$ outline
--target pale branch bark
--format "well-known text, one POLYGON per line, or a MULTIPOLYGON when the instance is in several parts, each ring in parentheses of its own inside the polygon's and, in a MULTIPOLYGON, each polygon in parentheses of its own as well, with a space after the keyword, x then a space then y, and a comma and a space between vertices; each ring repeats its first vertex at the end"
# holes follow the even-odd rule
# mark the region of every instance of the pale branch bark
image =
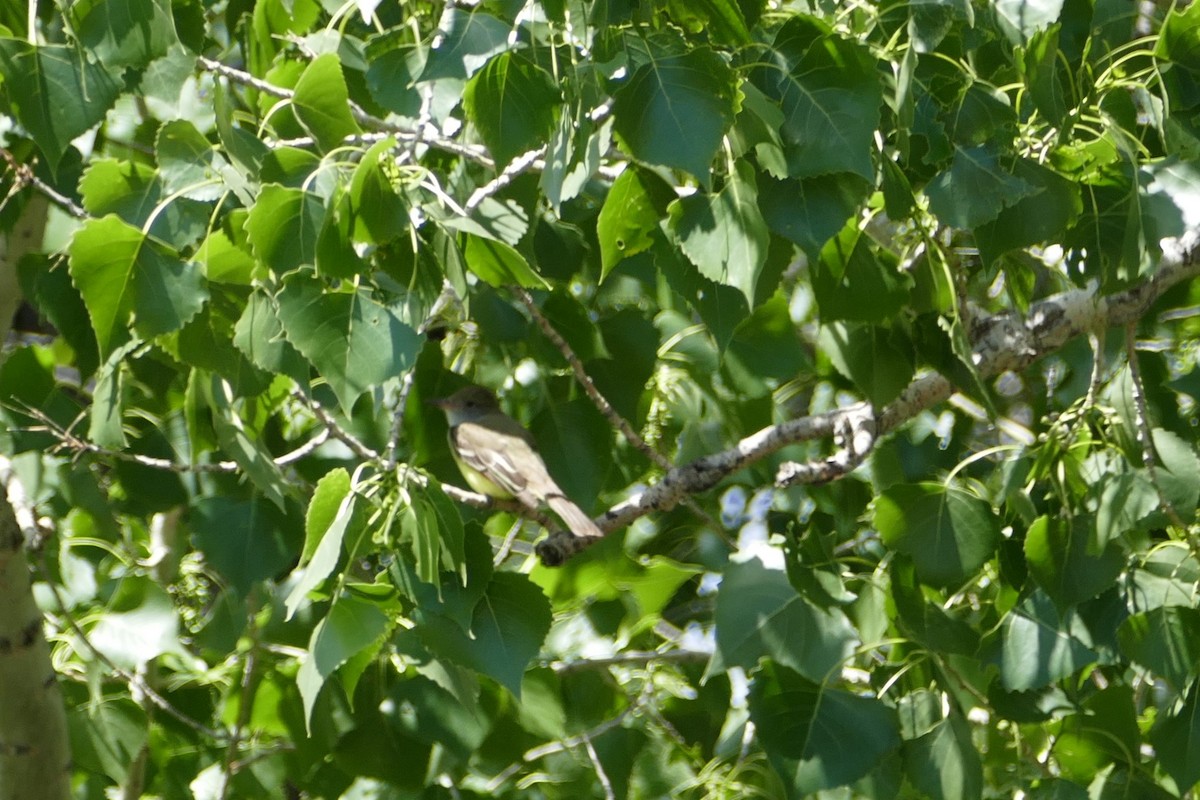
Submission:
POLYGON ((580 358, 540 311, 529 292, 520 287, 512 287, 511 291, 525 307, 543 334, 560 353, 571 367, 577 381, 592 402, 613 428, 621 433, 625 439, 655 465, 668 471, 672 466, 669 459, 652 447, 639 436, 628 421, 624 419, 600 392, 588 374, 580 358))
MULTIPOLYGON (((356 122, 370 128, 390 134, 401 140, 414 141, 473 160, 484 166, 494 168, 495 164, 487 154, 479 149, 466 146, 438 135, 428 124, 419 131, 369 114, 352 102, 349 109, 356 122)), ((232 82, 251 87, 270 96, 290 101, 294 98, 294 91, 273 85, 264 80, 215 60, 200 56, 196 61, 203 69, 226 78, 232 82)), ((347 142, 354 142, 354 137, 350 137, 347 142)))
MULTIPOLYGON (((849 471, 838 467, 850 465, 867 454, 858 450, 863 442, 874 442, 922 412, 950 398, 955 386, 940 373, 928 372, 917 376, 896 399, 875 414, 867 402, 770 426, 748 436, 726 450, 671 469, 658 483, 613 507, 595 521, 607 534, 647 514, 671 509, 688 496, 711 489, 727 476, 763 459, 787 445, 846 434, 855 445, 853 455, 835 456, 837 463, 831 466, 821 461, 794 469, 797 479, 811 482, 844 476, 849 471)), ((974 319, 971 332, 975 365, 981 377, 990 378, 1007 371, 1019 371, 1078 336, 1140 319, 1164 292, 1183 281, 1200 276, 1200 229, 1177 239, 1164 240, 1158 268, 1152 276, 1131 288, 1103 297, 1094 288, 1066 291, 1033 304, 1025 317, 1013 311, 974 319)), ((538 554, 546 565, 557 565, 592 542, 572 535, 568 531, 556 531, 537 546, 538 554)))
POLYGON ((7 800, 66 800, 70 795, 70 751, 64 702, 52 664, 49 646, 42 629, 43 620, 32 593, 29 565, 25 557, 23 536, 11 503, 0 486, 0 610, 0 686, 4 689, 0 703, 0 798, 7 800))
MULTIPOLYGON (((69 608, 47 566, 44 555, 39 549, 39 559, 36 565, 40 577, 53 598, 61 615, 60 629, 65 625, 78 639, 71 646, 78 652, 85 650, 106 668, 107 674, 127 684, 135 694, 141 693, 155 706, 185 725, 205 736, 219 742, 225 741, 227 735, 222 731, 210 728, 184 714, 150 686, 142 676, 128 671, 117 665, 95 646, 71 614, 69 608)), ((13 474, 11 464, 6 457, 0 456, 0 532, 7 530, 3 517, 5 507, 13 511, 19 538, 36 543, 44 538, 31 500, 13 474)), ((0 547, 0 603, 7 603, 8 599, 4 593, 19 576, 8 569, 13 559, 6 548, 0 547)), ((5 627, 19 609, 9 605, 0 607, 10 609, 8 616, 0 615, 0 636, 6 636, 5 627)), ((10 707, 6 698, 0 705, 0 736, 4 736, 6 715, 10 707)), ((6 800, 10 797, 25 798, 26 795, 5 793, 2 773, 6 766, 0 763, 0 798, 6 800)), ((4 683, 3 662, 5 655, 0 646, 0 685, 7 691, 10 684, 4 683)), ((0 740, 0 761, 4 756, 4 742, 0 740)), ((43 795, 27 795, 31 800, 43 795)), ((40 638, 40 617, 37 631, 40 638)))
MULTIPOLYGON (((669 471, 672 467, 670 460, 647 442, 633 428, 617 411, 598 389, 585 368, 582 361, 567 342, 540 311, 529 292, 520 287, 511 287, 511 291, 525 307, 543 334, 561 354, 571 367, 576 379, 594 405, 614 429, 620 432, 627 442, 663 471, 669 471)), ((713 531, 721 529, 714 519, 697 503, 689 497, 684 500, 690 510, 703 520, 713 531)))

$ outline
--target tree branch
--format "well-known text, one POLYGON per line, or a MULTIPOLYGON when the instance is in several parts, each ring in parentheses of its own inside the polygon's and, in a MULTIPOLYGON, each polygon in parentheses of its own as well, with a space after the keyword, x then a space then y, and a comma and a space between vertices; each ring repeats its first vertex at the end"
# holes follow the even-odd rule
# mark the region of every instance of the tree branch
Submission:
MULTIPOLYGON (((1139 319, 1162 294, 1180 282, 1200 276, 1200 229, 1176 239, 1163 240, 1159 267, 1152 277, 1135 286, 1102 298, 1094 288, 1066 291, 1033 304, 1025 318, 1013 311, 975 319, 972 328, 973 356, 980 377, 989 378, 1007 371, 1019 371, 1080 335, 1139 319)), ((954 390, 953 384, 940 373, 928 372, 916 377, 895 399, 876 414, 867 402, 766 427, 725 450, 672 469, 657 483, 613 507, 596 522, 607 534, 647 514, 671 509, 688 496, 711 489, 729 475, 763 459, 787 445, 849 433, 851 442, 861 445, 870 426, 863 419, 875 419, 872 441, 894 430, 924 410, 948 399, 954 390)), ((557 565, 592 542, 558 530, 536 547, 544 564, 557 565)), ((820 462, 795 469, 792 482, 815 482, 844 476, 853 462, 867 454, 856 450, 853 459, 842 455, 833 467, 820 462)))

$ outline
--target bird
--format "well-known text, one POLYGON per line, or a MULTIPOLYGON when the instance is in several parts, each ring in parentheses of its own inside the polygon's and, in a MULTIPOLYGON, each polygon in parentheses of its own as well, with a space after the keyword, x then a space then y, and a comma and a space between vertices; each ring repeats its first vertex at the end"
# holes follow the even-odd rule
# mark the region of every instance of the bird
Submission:
POLYGON ((469 485, 476 491, 493 498, 514 499, 535 512, 546 505, 557 515, 575 537, 598 539, 604 535, 591 518, 567 496, 550 475, 530 433, 516 420, 502 411, 494 394, 480 385, 469 385, 444 398, 432 399, 430 403, 444 412, 449 424, 449 443, 452 456, 469 485))

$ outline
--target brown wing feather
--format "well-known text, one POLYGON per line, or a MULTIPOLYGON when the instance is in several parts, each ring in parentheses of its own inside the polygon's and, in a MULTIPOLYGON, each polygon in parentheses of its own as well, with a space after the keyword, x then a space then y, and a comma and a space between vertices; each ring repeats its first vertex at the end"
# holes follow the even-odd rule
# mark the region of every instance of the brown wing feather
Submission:
POLYGON ((541 458, 531 445, 529 434, 518 426, 516 431, 510 432, 466 422, 455 427, 452 432, 459 457, 466 464, 484 474, 494 483, 530 507, 537 508, 549 495, 562 493, 547 471, 541 458))

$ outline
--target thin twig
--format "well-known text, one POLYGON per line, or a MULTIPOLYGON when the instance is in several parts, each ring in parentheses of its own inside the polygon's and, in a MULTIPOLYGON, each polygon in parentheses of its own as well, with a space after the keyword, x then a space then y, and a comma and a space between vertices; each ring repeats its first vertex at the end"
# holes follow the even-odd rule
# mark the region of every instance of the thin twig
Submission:
POLYGON ((591 738, 586 738, 584 741, 585 750, 593 766, 595 773, 603 791, 605 800, 616 800, 616 796, 611 782, 595 749, 591 738))
POLYGON ((633 429, 629 422, 623 418, 599 391, 586 371, 580 358, 540 311, 529 292, 522 287, 513 287, 512 292, 525 307, 543 334, 560 353, 571 367, 577 381, 594 404, 614 428, 618 430, 627 441, 661 469, 670 470, 673 466, 669 460, 643 440, 633 429))
POLYGON ((364 444, 356 437, 341 427, 317 400, 307 396, 297 389, 292 392, 292 396, 307 406, 314 416, 329 432, 332 436, 346 445, 360 459, 373 461, 379 459, 379 454, 364 444))
MULTIPOLYGON (((1038 359, 1059 349, 1069 340, 1102 327, 1126 324, 1141 318, 1157 298, 1174 285, 1200 275, 1200 229, 1175 239, 1163 240, 1159 268, 1151 278, 1124 291, 1102 297, 1093 289, 1068 290, 1032 304, 1026 316, 1010 311, 975 320, 971 332, 974 359, 981 377, 992 377, 1007 370, 1020 371, 1038 359)), ((844 408, 799 418, 765 428, 740 440, 731 448, 671 469, 661 480, 608 510, 596 524, 609 533, 647 514, 668 510, 692 495, 711 489, 727 476, 761 460, 790 444, 833 436, 843 429, 849 417, 869 411, 869 404, 861 403, 844 408)), ((874 436, 884 436, 923 411, 950 398, 955 386, 941 373, 926 372, 914 378, 896 399, 876 413, 874 436)), ((556 565, 593 543, 560 530, 538 545, 538 554, 547 565, 556 565)))
POLYGON ((486 787, 487 794, 495 794, 501 786, 526 765, 545 757, 576 748, 584 745, 589 741, 623 724, 626 719, 639 710, 644 702, 644 693, 611 718, 578 735, 547 743, 527 750, 518 762, 512 764, 489 781, 486 787))
MULTIPOLYGON (((633 446, 664 472, 671 470, 673 466, 667 458, 643 439, 599 391, 585 369, 581 359, 542 313, 526 289, 519 287, 512 287, 514 294, 526 308, 544 335, 558 350, 571 367, 576 379, 595 406, 614 428, 633 446)), ((683 501, 691 511, 701 518, 709 528, 719 532, 723 530, 721 525, 691 497, 684 497, 683 501)))
POLYGON ((613 666, 634 666, 652 663, 706 661, 712 657, 711 653, 698 650, 677 649, 661 651, 627 651, 607 657, 580 659, 569 661, 555 661, 546 663, 556 672, 562 673, 588 669, 601 669, 613 666))
POLYGON ((247 601, 247 636, 251 644, 245 654, 238 703, 238 713, 227 744, 220 796, 223 800, 229 796, 233 777, 237 771, 235 767, 243 733, 249 722, 253 707, 254 682, 260 634, 257 622, 258 607, 257 594, 253 591, 247 601))
POLYGON ((515 158, 490 182, 476 189, 462 207, 468 214, 473 211, 486 199, 503 189, 519 176, 532 167, 546 153, 546 146, 529 151, 515 158))
POLYGON ((15 184, 19 186, 31 186, 39 192, 62 208, 73 217, 83 219, 89 216, 88 212, 68 197, 59 192, 36 176, 29 165, 18 162, 13 154, 5 148, 0 148, 0 156, 5 160, 15 176, 15 184))
POLYGON ((493 559, 494 566, 498 566, 504 562, 512 550, 513 545, 522 526, 522 521, 519 517, 510 528, 493 559))
MULTIPOLYGON (((390 121, 376 117, 366 112, 352 101, 350 107, 351 114, 357 122, 380 131, 385 131, 401 139, 414 140, 445 151, 471 158, 488 166, 494 166, 492 160, 478 151, 439 136, 430 135, 428 126, 416 131, 390 121)), ((276 98, 290 100, 294 99, 294 92, 274 85, 250 74, 208 58, 201 56, 197 62, 206 70, 222 76, 231 81, 254 88, 276 98)))
POLYGON ((404 414, 408 398, 414 382, 414 370, 410 369, 404 373, 392 417, 392 421, 384 459, 384 472, 390 472, 396 467, 398 456, 398 444, 401 433, 404 414))
POLYGON ((1130 372, 1131 395, 1136 409, 1135 419, 1136 437, 1141 448, 1143 465, 1159 499, 1161 505, 1171 522, 1181 530, 1186 531, 1187 526, 1167 497, 1159 480, 1157 466, 1157 461, 1149 419, 1149 412, 1136 349, 1136 322, 1130 322, 1126 327, 1126 354, 1130 372))

